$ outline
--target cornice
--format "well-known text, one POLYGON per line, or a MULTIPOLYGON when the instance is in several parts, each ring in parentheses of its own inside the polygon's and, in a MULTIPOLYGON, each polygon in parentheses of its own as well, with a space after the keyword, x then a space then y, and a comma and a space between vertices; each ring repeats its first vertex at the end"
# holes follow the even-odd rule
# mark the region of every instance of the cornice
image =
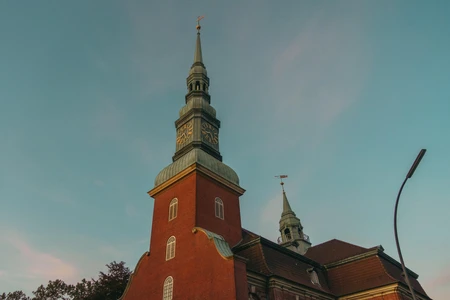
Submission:
POLYGON ((244 194, 245 190, 239 186, 231 182, 216 174, 208 169, 197 163, 193 163, 193 164, 189 166, 182 171, 177 174, 163 183, 155 187, 147 193, 153 198, 158 194, 183 178, 195 171, 196 171, 212 179, 218 183, 232 191, 240 196, 244 194))
POLYGON ((364 253, 349 257, 346 258, 338 261, 323 265, 326 266, 324 267, 328 269, 342 265, 355 261, 370 257, 378 254, 379 253, 379 249, 377 248, 374 249, 364 253))
POLYGON ((308 286, 301 284, 297 282, 291 281, 285 278, 281 277, 277 275, 269 275, 268 286, 270 288, 276 288, 289 291, 298 294, 303 294, 314 297, 313 299, 335 299, 335 295, 330 292, 324 291, 320 285, 313 287, 308 286))

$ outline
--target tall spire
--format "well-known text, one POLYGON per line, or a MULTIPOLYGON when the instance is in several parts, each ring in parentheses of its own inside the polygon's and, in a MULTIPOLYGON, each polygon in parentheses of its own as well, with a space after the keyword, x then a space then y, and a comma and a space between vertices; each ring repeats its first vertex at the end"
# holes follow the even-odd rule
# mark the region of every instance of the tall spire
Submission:
POLYGON ((203 60, 201 47, 200 32, 201 27, 199 22, 204 18, 198 16, 196 25, 197 35, 194 58, 194 62, 191 67, 186 81, 187 89, 187 93, 185 97, 186 104, 180 111, 179 118, 175 123, 177 131, 176 147, 176 151, 173 157, 174 162, 189 153, 193 155, 191 151, 195 149, 201 150, 220 162, 223 160, 219 150, 219 136, 220 122, 216 117, 216 111, 210 104, 210 98, 209 90, 210 82, 203 60))
POLYGON ((195 65, 200 65, 204 67, 203 63, 201 46, 200 31, 201 28, 200 24, 200 20, 201 20, 205 17, 203 16, 197 18, 197 27, 196 25, 197 33, 196 48, 195 50, 193 67, 195 65))
POLYGON ((293 214, 295 217, 295 213, 292 210, 288 200, 285 192, 283 188, 283 209, 282 216, 289 214, 293 214))
POLYGON ((197 168, 205 168, 214 175, 217 180, 233 187, 239 185, 239 179, 235 171, 231 168, 223 163, 221 154, 219 150, 219 135, 221 122, 217 119, 216 110, 211 106, 209 93, 210 81, 205 67, 203 61, 200 37, 200 21, 204 17, 197 17, 196 28, 197 33, 194 57, 194 62, 189 71, 186 81, 187 92, 185 98, 185 105, 179 110, 179 118, 175 121, 176 135, 176 147, 175 152, 172 158, 173 162, 159 173, 155 180, 155 190, 159 187, 164 185, 176 176, 182 176, 197 168))
POLYGON ((309 237, 303 233, 303 227, 301 224, 300 219, 296 217, 296 215, 291 208, 284 189, 284 185, 283 178, 287 178, 287 175, 281 175, 275 176, 281 180, 282 191, 283 197, 283 211, 279 223, 279 230, 282 236, 278 239, 280 244, 285 247, 301 254, 304 254, 311 245, 309 241, 309 237))

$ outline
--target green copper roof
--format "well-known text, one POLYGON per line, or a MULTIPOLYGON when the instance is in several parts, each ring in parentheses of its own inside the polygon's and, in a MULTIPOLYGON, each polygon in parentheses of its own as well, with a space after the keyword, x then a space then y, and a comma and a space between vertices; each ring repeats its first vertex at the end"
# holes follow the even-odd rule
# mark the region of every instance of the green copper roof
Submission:
POLYGON ((180 109, 179 114, 180 118, 182 117, 192 109, 196 108, 200 108, 202 109, 210 115, 215 118, 216 116, 216 110, 203 98, 198 97, 200 98, 191 98, 187 103, 187 104, 180 109))
POLYGON ((187 168, 193 164, 197 163, 225 179, 234 184, 239 185, 239 179, 235 171, 228 166, 202 150, 198 148, 195 148, 190 151, 162 170, 157 176, 155 180, 155 187, 165 182, 174 176, 187 168))
POLYGON ((222 257, 227 258, 232 257, 233 253, 230 248, 228 243, 227 243, 223 237, 217 234, 200 227, 197 227, 193 229, 198 229, 203 232, 207 235, 208 239, 213 239, 217 250, 222 257))
POLYGON ((194 64, 197 63, 203 63, 202 55, 201 44, 200 36, 200 32, 197 33, 196 48, 194 56, 194 64))
POLYGON ((194 62, 190 70, 189 75, 196 73, 207 75, 207 72, 205 67, 203 63, 201 46, 200 33, 198 31, 197 36, 196 47, 194 57, 194 62))

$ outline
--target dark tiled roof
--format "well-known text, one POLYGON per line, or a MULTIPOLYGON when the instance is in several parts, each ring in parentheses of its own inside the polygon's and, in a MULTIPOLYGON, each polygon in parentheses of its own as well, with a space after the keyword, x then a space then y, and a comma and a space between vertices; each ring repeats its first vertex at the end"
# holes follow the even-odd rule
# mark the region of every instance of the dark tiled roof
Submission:
POLYGON ((335 262, 354 256, 369 252, 377 248, 376 247, 370 248, 365 248, 335 239, 323 243, 312 247, 306 252, 305 256, 318 262, 324 265, 335 262))
POLYGON ((251 241, 259 238, 260 236, 248 230, 244 229, 242 229, 242 237, 243 235, 242 241, 237 245, 242 245, 247 243, 251 241))
POLYGON ((243 239, 239 245, 233 249, 235 254, 248 259, 247 264, 247 269, 268 276, 277 276, 285 279, 324 293, 331 294, 330 290, 327 283, 325 271, 319 264, 301 255, 296 253, 246 230, 243 230, 243 239), (320 285, 314 285, 307 270, 314 267, 318 275, 320 285))
MULTIPOLYGON (((247 270, 257 272, 269 276, 275 275, 319 291, 340 296, 351 294, 399 282, 406 285, 402 272, 401 265, 384 253, 381 247, 364 248, 335 239, 310 248, 304 256, 300 255, 247 230, 243 230, 243 240, 233 249, 234 253, 247 259, 247 270), (321 286, 314 285, 311 281, 307 270, 315 266, 321 286)), ((418 276, 412 273, 411 280, 414 289, 427 298, 426 294, 416 278, 418 276)))
POLYGON ((328 269, 329 285, 333 292, 338 296, 350 294, 397 282, 386 273, 382 264, 377 256, 372 256, 367 258, 362 259, 328 269))
POLYGON ((320 285, 314 285, 307 270, 313 267, 313 265, 306 263, 301 259, 294 257, 297 255, 289 255, 276 248, 281 246, 275 244, 277 247, 272 247, 268 245, 261 244, 262 252, 266 260, 267 265, 272 274, 279 276, 308 287, 327 293, 331 293, 326 278, 325 270, 316 267, 315 270, 317 273, 319 279, 320 285))
MULTIPOLYGON (((403 282, 406 286, 406 281, 404 277, 405 276, 402 276, 403 271, 402 268, 396 265, 389 260, 393 260, 385 254, 380 256, 380 260, 383 265, 384 268, 389 275, 398 282, 403 282)), ((413 286, 414 290, 426 296, 427 295, 426 293, 420 284, 417 279, 410 275, 409 277, 411 285, 413 286)))

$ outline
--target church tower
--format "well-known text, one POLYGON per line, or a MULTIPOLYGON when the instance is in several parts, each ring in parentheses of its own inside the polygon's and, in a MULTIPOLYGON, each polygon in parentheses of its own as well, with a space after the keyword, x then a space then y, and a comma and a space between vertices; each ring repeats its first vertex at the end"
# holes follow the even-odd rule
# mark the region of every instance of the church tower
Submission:
POLYGON ((153 188, 148 193, 154 200, 154 206, 150 250, 142 256, 121 299, 126 300, 159 299, 167 300, 180 299, 247 299, 247 278, 245 260, 234 255, 230 249, 242 240, 242 233, 239 198, 245 191, 239 185, 239 178, 234 170, 222 162, 222 157, 219 151, 219 136, 220 122, 216 116, 216 110, 210 105, 211 99, 209 92, 210 82, 203 60, 200 36, 200 25, 197 21, 197 33, 194 60, 186 80, 187 92, 184 105, 179 112, 179 117, 175 122, 176 133, 175 152, 171 163, 157 175, 153 188))
MULTIPOLYGON (((278 241, 280 245, 285 247, 291 250, 299 253, 304 255, 311 246, 311 244, 307 235, 303 233, 303 227, 301 223, 299 218, 296 217, 296 215, 291 208, 284 189, 284 183, 285 182, 281 181, 283 201, 283 211, 279 223, 279 230, 281 235, 278 241)), ((286 178, 286 175, 281 175, 280 178, 286 178)))

